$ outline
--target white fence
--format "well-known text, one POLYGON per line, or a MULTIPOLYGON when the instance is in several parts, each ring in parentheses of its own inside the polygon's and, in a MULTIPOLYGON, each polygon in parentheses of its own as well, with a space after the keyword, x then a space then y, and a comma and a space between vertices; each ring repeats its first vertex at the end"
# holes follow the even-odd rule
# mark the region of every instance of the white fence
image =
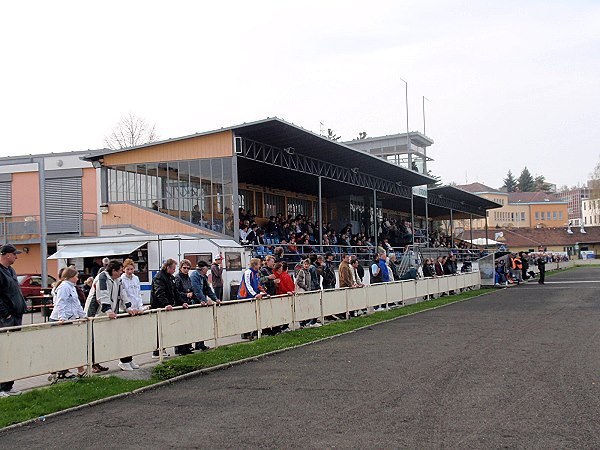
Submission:
POLYGON ((402 301, 405 305, 419 302, 424 297, 464 287, 480 287, 480 276, 478 272, 429 279, 411 280, 374 285, 353 289, 336 289, 303 293, 290 296, 278 296, 257 300, 247 300, 224 302, 221 306, 205 307, 194 306, 188 309, 176 308, 172 311, 154 310, 139 316, 120 315, 115 321, 102 316, 88 321, 58 325, 54 323, 28 325, 0 329, 0 382, 25 378, 73 367, 91 365, 93 361, 99 363, 150 352, 158 347, 163 348, 195 342, 214 339, 216 343, 221 338, 285 324, 293 325, 302 320, 325 317, 334 314, 348 315, 350 311, 402 301))

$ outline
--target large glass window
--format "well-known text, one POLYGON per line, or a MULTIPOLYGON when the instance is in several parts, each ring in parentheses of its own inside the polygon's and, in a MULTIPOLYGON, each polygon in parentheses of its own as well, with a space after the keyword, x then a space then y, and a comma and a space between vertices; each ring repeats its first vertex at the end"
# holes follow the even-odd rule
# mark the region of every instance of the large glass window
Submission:
POLYGON ((128 201, 193 223, 223 233, 233 236, 233 183, 231 158, 215 158, 213 159, 178 161, 117 166, 108 169, 108 185, 109 202, 128 201))

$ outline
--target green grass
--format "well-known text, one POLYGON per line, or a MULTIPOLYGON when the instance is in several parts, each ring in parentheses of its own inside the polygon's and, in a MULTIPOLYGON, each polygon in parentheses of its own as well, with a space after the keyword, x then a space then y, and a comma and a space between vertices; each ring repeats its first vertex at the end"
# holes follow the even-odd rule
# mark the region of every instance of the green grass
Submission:
POLYGON ((42 417, 48 414, 111 396, 127 392, 181 375, 202 369, 254 357, 274 351, 292 347, 322 339, 395 318, 481 295, 491 291, 480 289, 451 296, 447 296, 388 311, 379 312, 366 316, 357 317, 347 321, 338 321, 319 328, 310 328, 263 338, 251 342, 234 344, 217 348, 210 351, 176 358, 158 365, 154 368, 152 380, 127 380, 116 376, 87 378, 71 382, 63 382, 55 385, 28 391, 19 396, 0 399, 0 427, 42 417))
POLYGON ((54 385, 25 392, 21 395, 0 399, 0 428, 16 423, 31 419, 37 418, 41 420, 46 415, 54 412, 89 403, 93 401, 121 393, 128 392, 153 383, 153 381, 145 380, 127 380, 114 376, 108 377, 94 377, 62 382, 54 385))

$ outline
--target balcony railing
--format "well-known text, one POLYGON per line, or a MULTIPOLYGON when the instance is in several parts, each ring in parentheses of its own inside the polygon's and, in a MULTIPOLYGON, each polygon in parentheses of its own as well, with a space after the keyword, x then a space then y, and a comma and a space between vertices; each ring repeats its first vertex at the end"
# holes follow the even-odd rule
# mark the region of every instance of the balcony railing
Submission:
MULTIPOLYGON (((35 241, 40 238, 40 215, 29 215, 27 216, 0 216, 0 238, 4 242, 35 241)), ((95 236, 97 233, 97 217, 95 213, 82 213, 76 216, 72 216, 56 219, 46 219, 47 235, 63 235, 67 234, 77 236, 95 236)))

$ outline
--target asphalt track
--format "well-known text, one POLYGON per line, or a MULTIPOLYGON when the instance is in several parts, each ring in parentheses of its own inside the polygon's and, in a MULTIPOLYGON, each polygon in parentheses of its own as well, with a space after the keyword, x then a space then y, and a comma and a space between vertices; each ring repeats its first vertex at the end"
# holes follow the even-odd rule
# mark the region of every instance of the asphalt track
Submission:
POLYGON ((531 283, 376 326, 367 329, 134 396, 64 415, 30 426, 0 433, 0 445, 4 448, 434 448, 600 448, 600 268, 587 267, 548 277, 546 286, 531 283))

